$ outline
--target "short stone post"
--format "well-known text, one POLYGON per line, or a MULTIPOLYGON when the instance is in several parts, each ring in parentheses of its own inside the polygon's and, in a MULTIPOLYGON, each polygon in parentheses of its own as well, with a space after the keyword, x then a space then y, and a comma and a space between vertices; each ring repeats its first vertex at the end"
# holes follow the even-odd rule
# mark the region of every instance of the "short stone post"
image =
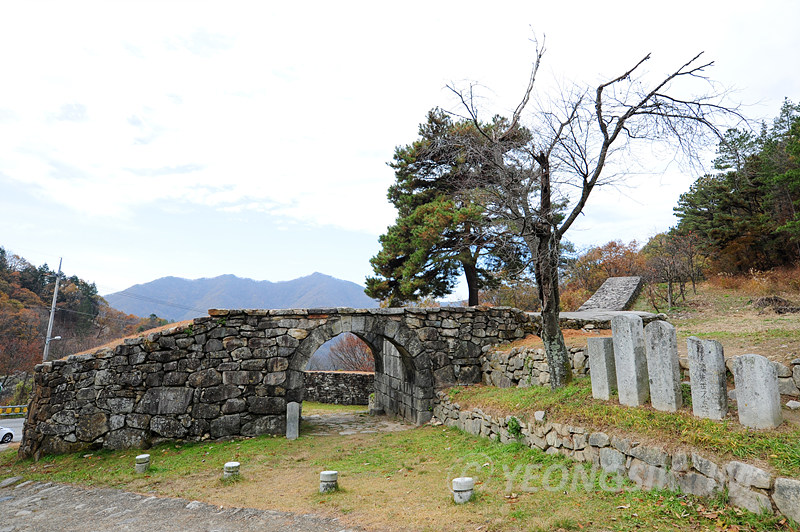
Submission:
POLYGON ((338 471, 324 471, 320 473, 320 478, 319 493, 326 493, 334 491, 338 489, 338 471))
POLYGON ((296 402, 289 402, 287 405, 287 411, 286 438, 292 440, 297 439, 299 435, 300 413, 300 403, 296 402))
POLYGON ((470 477, 453 478, 452 485, 454 501, 457 504, 463 504, 467 502, 472 498, 474 487, 474 479, 470 477))
POLYGON ((592 394, 594 398, 604 400, 609 400, 612 393, 617 390, 617 381, 614 354, 613 341, 612 337, 596 337, 587 339, 587 348, 589 360, 590 374, 592 389, 592 394))
POLYGON ((727 393, 726 370, 723 346, 715 340, 702 340, 696 337, 689 337, 687 342, 693 414, 698 417, 719 420, 723 419, 728 411, 728 398, 727 393))
POLYGON ((778 377, 775 365, 765 357, 754 354, 746 354, 733 358, 733 370, 739 421, 744 426, 759 429, 768 429, 777 427, 782 423, 781 402, 778 386, 778 377))
POLYGON ((142 454, 136 456, 135 461, 135 472, 139 474, 143 474, 149 469, 150 463, 150 454, 142 454))
POLYGON ((677 345, 677 335, 675 327, 664 321, 652 321, 645 327, 646 349, 651 404, 656 410, 674 412, 682 407, 682 398, 680 380, 680 368, 677 345))
POLYGON ((228 462, 224 464, 223 475, 223 479, 234 478, 239 476, 240 472, 240 462, 231 461, 233 462, 228 462))
POLYGON ((650 395, 646 354, 642 319, 636 314, 620 314, 613 317, 611 321, 615 366, 619 400, 621 404, 629 406, 639 406, 645 404, 648 400, 650 395))

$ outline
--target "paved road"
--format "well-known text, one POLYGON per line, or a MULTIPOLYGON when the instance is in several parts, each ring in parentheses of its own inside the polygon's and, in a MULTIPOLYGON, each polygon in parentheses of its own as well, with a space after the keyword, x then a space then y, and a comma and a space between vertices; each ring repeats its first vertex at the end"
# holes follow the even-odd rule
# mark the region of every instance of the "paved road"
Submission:
POLYGON ((183 499, 150 497, 114 489, 92 489, 61 484, 24 481, 18 478, 0 480, 0 532, 79 531, 83 532, 106 531, 118 532, 133 531, 181 532, 190 531, 240 532, 259 531, 338 532, 346 530, 337 520, 311 515, 303 515, 273 511, 242 508, 225 508, 183 499))
POLYGON ((26 418, 12 418, 0 417, 0 426, 8 428, 12 430, 14 434, 13 442, 19 442, 21 441, 23 425, 26 418))

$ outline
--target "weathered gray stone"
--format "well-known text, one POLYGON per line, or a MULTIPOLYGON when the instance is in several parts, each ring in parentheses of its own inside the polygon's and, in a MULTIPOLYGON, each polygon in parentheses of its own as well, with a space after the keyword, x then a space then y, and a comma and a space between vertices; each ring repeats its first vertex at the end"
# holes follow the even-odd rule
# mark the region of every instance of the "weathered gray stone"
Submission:
POLYGON ((193 392, 190 388, 172 387, 158 387, 147 390, 138 404, 136 408, 136 412, 150 414, 181 414, 186 412, 193 396, 193 392))
POLYGON ((682 407, 682 397, 680 385, 680 367, 677 344, 677 335, 675 327, 664 321, 652 321, 645 328, 647 363, 649 378, 650 398, 653 408, 661 411, 674 412, 682 407))
POLYGON ((589 445, 596 447, 607 447, 610 443, 610 438, 606 433, 602 432, 596 432, 590 434, 588 440, 589 445))
POLYGON ((643 445, 639 445, 630 449, 629 454, 635 458, 639 459, 647 463, 647 464, 659 467, 669 467, 671 463, 671 458, 669 454, 662 449, 643 445))
POLYGON ((691 465, 690 456, 684 452, 677 451, 672 454, 672 470, 676 472, 686 472, 691 469, 691 465))
POLYGON ((132 428, 124 428, 110 433, 105 437, 104 446, 110 449, 126 449, 131 448, 144 447, 149 444, 149 439, 145 431, 132 428))
POLYGON ((800 402, 793 400, 791 400, 786 403, 787 408, 791 410, 795 410, 800 409, 800 402))
POLYGON ((289 402, 287 405, 286 419, 287 417, 286 430, 286 438, 292 440, 297 439, 299 435, 300 415, 300 403, 294 402, 289 402))
POLYGON ((601 286, 585 303, 580 306, 578 310, 582 311, 598 309, 620 311, 627 310, 633 303, 641 290, 642 285, 642 281, 641 277, 612 277, 607 279, 601 286))
POLYGON ((88 416, 81 416, 77 421, 75 432, 77 439, 84 441, 92 441, 109 431, 108 423, 108 419, 105 413, 98 412, 88 416))
POLYGON ((619 400, 621 404, 629 406, 639 406, 645 404, 650 397, 643 327, 641 318, 633 314, 621 314, 614 317, 611 321, 616 374, 619 400))
POLYGON ((187 428, 182 425, 178 420, 172 417, 160 416, 156 416, 151 419, 150 426, 150 430, 166 438, 183 438, 187 433, 187 428))
POLYGON ((776 478, 772 498, 779 511, 784 515, 800 522, 800 481, 794 479, 784 478, 776 478))
POLYGON ((722 345, 718 342, 713 340, 702 340, 695 337, 691 337, 687 340, 692 399, 692 406, 694 415, 699 417, 720 420, 726 416, 728 411, 727 394, 726 369, 722 345))
POLYGON ((676 479, 678 486, 683 493, 694 495, 700 497, 710 497, 722 489, 720 483, 713 479, 698 473, 690 472, 688 473, 676 475, 676 479))
POLYGON ((776 367, 774 363, 762 356, 753 354, 740 355, 733 359, 733 369, 737 400, 739 422, 748 427, 759 429, 775 428, 782 423, 781 404, 776 367))
POLYGON ((605 400, 610 400, 612 393, 617 392, 617 381, 614 352, 613 339, 609 337, 605 338, 599 338, 590 337, 587 341, 587 349, 591 371, 590 375, 592 388, 592 394, 594 398, 605 400))
POLYGON ((728 483, 728 499, 730 504, 736 507, 745 509, 757 514, 766 513, 770 515, 774 513, 771 502, 768 496, 763 493, 749 489, 735 482, 728 483))
POLYGON ((599 450, 599 460, 600 466, 605 472, 613 473, 626 474, 626 470, 625 466, 627 460, 624 454, 610 447, 604 447, 599 450))
POLYGON ((712 461, 705 458, 698 454, 693 452, 692 455, 692 464, 694 469, 706 476, 715 480, 720 483, 723 483, 725 478, 723 472, 717 464, 712 461))
POLYGON ((634 458, 631 462, 628 472, 628 478, 641 488, 645 490, 660 489, 668 488, 672 480, 672 476, 663 468, 653 466, 634 458))
POLYGON ((752 465, 736 461, 732 461, 726 464, 726 472, 729 478, 745 487, 753 487, 765 489, 771 489, 773 478, 769 473, 752 465))
POLYGON ((793 378, 785 377, 787 378, 778 378, 778 386, 780 394, 784 395, 797 396, 800 392, 797 387, 793 378))

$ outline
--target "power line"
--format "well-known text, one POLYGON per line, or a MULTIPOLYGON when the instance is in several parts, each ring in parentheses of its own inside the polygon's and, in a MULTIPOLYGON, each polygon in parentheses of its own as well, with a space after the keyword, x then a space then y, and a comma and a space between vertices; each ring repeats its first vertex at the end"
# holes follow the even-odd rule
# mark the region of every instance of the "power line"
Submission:
POLYGON ((199 309, 192 307, 168 302, 149 297, 131 293, 126 291, 121 291, 123 292, 118 292, 112 295, 119 295, 142 301, 148 302, 180 309, 184 310, 188 310, 198 312, 205 314, 208 310, 199 309))

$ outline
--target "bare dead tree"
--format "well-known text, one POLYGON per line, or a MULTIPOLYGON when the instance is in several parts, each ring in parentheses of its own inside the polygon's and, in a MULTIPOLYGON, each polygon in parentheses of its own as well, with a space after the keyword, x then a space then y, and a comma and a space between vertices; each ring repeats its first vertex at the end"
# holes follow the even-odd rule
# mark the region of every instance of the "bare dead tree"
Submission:
POLYGON ((572 379, 571 365, 559 323, 560 298, 558 272, 561 240, 583 210, 593 189, 620 177, 605 170, 619 153, 639 143, 659 143, 672 149, 675 157, 690 163, 699 162, 699 151, 711 142, 722 138, 721 123, 733 119, 738 123, 744 120, 735 108, 724 105, 726 94, 715 89, 704 73, 714 62, 703 62, 701 53, 654 83, 645 81, 644 65, 652 58, 649 53, 625 72, 593 88, 578 86, 561 93, 558 100, 532 99, 535 80, 545 49, 535 41, 536 51, 529 83, 521 101, 504 127, 486 127, 480 118, 471 86, 465 90, 449 87, 462 103, 467 116, 482 133, 484 139, 479 147, 486 166, 492 169, 475 174, 459 183, 464 189, 480 191, 481 199, 494 223, 501 223, 523 239, 531 253, 542 309, 541 336, 546 349, 552 388, 562 387, 572 379), (704 82, 708 93, 681 97, 681 86, 685 81, 704 82), (531 101, 535 101, 538 109, 523 126, 522 113, 531 101), (507 138, 527 139, 522 145, 508 150, 507 138))
POLYGON ((336 370, 375 372, 375 364, 373 354, 368 345, 356 336, 350 333, 345 333, 336 338, 331 346, 330 353, 330 358, 333 366, 336 370))

